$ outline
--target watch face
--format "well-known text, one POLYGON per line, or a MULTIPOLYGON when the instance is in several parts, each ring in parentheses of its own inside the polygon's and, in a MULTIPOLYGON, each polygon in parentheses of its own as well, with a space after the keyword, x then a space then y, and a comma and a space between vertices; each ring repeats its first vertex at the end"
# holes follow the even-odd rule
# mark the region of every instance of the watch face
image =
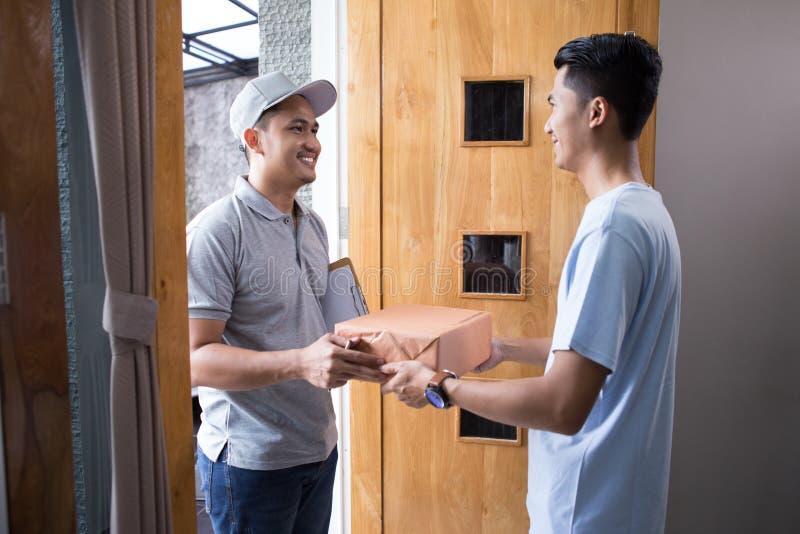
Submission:
POLYGON ((428 401, 435 407, 440 409, 444 408, 445 403, 443 399, 435 389, 430 388, 425 390, 425 395, 428 401))

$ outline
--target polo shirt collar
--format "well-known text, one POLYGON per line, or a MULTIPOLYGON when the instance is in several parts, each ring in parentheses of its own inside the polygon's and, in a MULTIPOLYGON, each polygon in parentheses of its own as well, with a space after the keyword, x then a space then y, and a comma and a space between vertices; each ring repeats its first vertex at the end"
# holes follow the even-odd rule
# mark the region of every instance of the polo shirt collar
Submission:
MULTIPOLYGON (((234 188, 234 195, 245 203, 249 207, 266 218, 271 221, 280 219, 288 216, 279 210, 266 198, 251 185, 244 175, 237 176, 234 188)), ((307 210, 303 203, 295 199, 294 203, 296 207, 299 216, 304 216, 307 210)))

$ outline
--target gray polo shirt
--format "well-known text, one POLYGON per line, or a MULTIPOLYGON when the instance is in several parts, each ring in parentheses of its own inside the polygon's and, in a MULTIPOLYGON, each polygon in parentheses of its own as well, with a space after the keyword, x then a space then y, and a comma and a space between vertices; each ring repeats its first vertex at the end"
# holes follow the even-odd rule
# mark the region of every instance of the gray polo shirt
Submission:
MULTIPOLYGON (((326 289, 328 264, 327 239, 323 222, 317 214, 296 201, 299 215, 296 235, 292 218, 282 213, 251 186, 245 177, 237 177, 233 194, 217 201, 198 214, 187 226, 189 317, 225 321, 223 344, 261 351, 283 350, 308 346, 327 332, 319 301, 326 289)), ((336 444, 337 435, 330 393, 303 380, 295 380, 246 391, 230 391, 199 387, 199 400, 203 410, 202 423, 197 436, 198 446, 211 460, 216 460, 227 442, 229 465, 258 470, 278 469, 325 460, 336 444)))

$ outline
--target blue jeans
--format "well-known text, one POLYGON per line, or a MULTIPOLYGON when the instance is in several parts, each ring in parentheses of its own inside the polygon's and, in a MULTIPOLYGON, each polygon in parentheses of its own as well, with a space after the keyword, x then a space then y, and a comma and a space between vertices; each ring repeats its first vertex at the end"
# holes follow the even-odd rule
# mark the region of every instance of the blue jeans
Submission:
POLYGON ((212 461, 197 448, 197 463, 206 500, 206 511, 211 519, 216 534, 229 533, 268 534, 327 534, 331 515, 333 485, 338 455, 336 447, 325 461, 288 468, 268 471, 242 469, 227 465, 227 446, 223 450, 218 461, 212 461))

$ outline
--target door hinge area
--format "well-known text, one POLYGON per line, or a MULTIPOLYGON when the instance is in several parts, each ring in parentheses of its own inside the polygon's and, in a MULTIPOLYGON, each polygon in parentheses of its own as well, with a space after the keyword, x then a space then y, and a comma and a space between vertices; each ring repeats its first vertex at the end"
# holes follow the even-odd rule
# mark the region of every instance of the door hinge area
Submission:
POLYGON ((339 239, 349 239, 349 207, 339 207, 339 239))

